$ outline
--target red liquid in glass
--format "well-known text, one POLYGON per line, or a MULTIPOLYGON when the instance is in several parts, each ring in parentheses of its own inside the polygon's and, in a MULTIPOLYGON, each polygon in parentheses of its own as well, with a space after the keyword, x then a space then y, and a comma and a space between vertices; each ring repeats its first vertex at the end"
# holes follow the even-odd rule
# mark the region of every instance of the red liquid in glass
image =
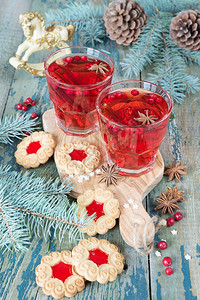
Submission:
POLYGON ((88 260, 90 260, 97 264, 97 266, 99 266, 103 264, 107 264, 108 262, 108 254, 107 254, 103 251, 99 249, 93 249, 95 250, 90 250, 89 252, 89 256, 88 260))
MULTIPOLYGON (((166 133, 169 116, 158 124, 153 125, 149 124, 142 125, 142 122, 135 120, 140 117, 138 112, 146 114, 148 110, 148 116, 152 115, 156 118, 156 122, 162 119, 169 111, 168 105, 164 99, 159 95, 139 88, 137 89, 123 89, 114 93, 111 93, 104 98, 101 103, 101 113, 111 121, 118 123, 115 125, 100 116, 100 119, 102 131, 102 135, 106 144, 107 153, 112 162, 117 164, 121 168, 129 170, 140 170, 143 168, 150 167, 153 163, 159 147, 166 133), (125 125, 125 127, 116 126, 117 124, 125 125), (130 127, 132 126, 139 126, 137 127, 130 127)), ((122 171, 121 173, 126 175, 126 171, 122 171)))
POLYGON ((103 209, 103 203, 100 203, 94 200, 93 201, 93 202, 86 207, 87 212, 88 216, 90 216, 95 213, 96 213, 96 215, 94 219, 95 221, 100 217, 104 215, 105 215, 103 209))
POLYGON ((111 83, 111 69, 109 65, 103 61, 91 57, 83 56, 69 56, 63 59, 60 59, 56 62, 51 63, 47 70, 52 78, 47 77, 50 97, 53 103, 58 123, 64 130, 79 131, 85 131, 96 127, 97 119, 95 104, 96 99, 101 90, 111 83), (98 64, 103 63, 107 70, 104 69, 103 72, 89 69, 95 64, 100 65, 98 64), (71 85, 67 87, 62 85, 63 83, 71 85), (109 80, 106 80, 108 76, 110 76, 109 80))

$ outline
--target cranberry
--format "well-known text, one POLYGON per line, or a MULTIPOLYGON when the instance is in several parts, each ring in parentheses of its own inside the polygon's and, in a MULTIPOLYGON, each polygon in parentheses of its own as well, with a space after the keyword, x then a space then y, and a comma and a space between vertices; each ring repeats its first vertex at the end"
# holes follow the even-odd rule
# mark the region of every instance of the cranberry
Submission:
POLYGON ((69 63, 73 61, 73 57, 67 57, 66 56, 65 61, 69 63))
POLYGON ((167 223, 168 228, 169 227, 174 225, 175 221, 173 217, 169 217, 166 219, 167 223))
POLYGON ((170 266, 172 263, 172 259, 169 257, 164 257, 162 261, 163 265, 166 266, 170 266))
POLYGON ((152 98, 149 98, 148 101, 149 104, 154 104, 155 102, 156 101, 152 98))
POLYGON ((135 96, 139 95, 139 91, 135 89, 134 88, 131 92, 132 95, 135 96))
POLYGON ((157 99, 158 96, 155 94, 149 94, 150 98, 155 99, 153 100, 157 99))
POLYGON ((31 104, 30 102, 31 106, 32 106, 36 105, 36 101, 34 100, 32 100, 31 104))
POLYGON ((163 102, 163 98, 161 97, 157 97, 156 102, 160 104, 161 103, 163 102))
POLYGON ((86 61, 87 59, 87 57, 86 56, 82 56, 79 58, 83 61, 86 61))
POLYGON ((74 58, 77 62, 78 61, 81 59, 80 56, 74 56, 74 58))
POLYGON ((166 276, 167 275, 172 275, 173 273, 173 272, 172 268, 169 267, 165 269, 166 276))
POLYGON ((28 109, 27 105, 22 105, 21 108, 23 111, 27 111, 28 109))
POLYGON ((82 94, 82 93, 81 89, 78 89, 74 90, 74 95, 77 96, 81 96, 82 94))
POLYGON ((17 109, 20 110, 22 109, 22 107, 21 103, 18 103, 16 106, 17 109))
POLYGON ((88 96, 89 95, 89 91, 88 90, 84 90, 83 93, 84 96, 88 96))
POLYGON ((71 96, 72 94, 73 96, 73 90, 69 89, 66 89, 65 91, 67 95, 71 96))
POLYGON ((29 104, 33 101, 32 100, 29 96, 29 98, 27 98, 25 102, 29 104))
POLYGON ((38 117, 37 113, 33 112, 31 115, 31 119, 36 119, 34 118, 38 117))
POLYGON ((167 248, 167 243, 164 241, 160 241, 158 244, 158 248, 161 248, 159 249, 163 250, 167 248))
POLYGON ((24 131, 24 134, 28 136, 31 134, 27 131, 24 131))
POLYGON ((179 221, 180 220, 183 218, 183 214, 180 212, 176 212, 174 215, 175 220, 179 221))
POLYGON ((123 94, 122 92, 121 92, 116 92, 115 96, 117 96, 115 97, 119 99, 122 98, 123 94))
POLYGON ((113 100, 115 99, 115 95, 114 94, 110 94, 106 97, 108 97, 108 99, 113 100))

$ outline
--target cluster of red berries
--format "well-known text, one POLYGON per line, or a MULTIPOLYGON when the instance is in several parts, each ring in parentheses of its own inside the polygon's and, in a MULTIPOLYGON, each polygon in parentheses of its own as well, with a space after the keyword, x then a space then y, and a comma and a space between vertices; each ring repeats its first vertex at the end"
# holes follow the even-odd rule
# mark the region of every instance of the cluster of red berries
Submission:
MULTIPOLYGON (((172 275, 173 273, 173 269, 170 267, 172 263, 172 259, 169 257, 164 257, 162 261, 163 265, 168 267, 165 270, 166 275, 172 275)), ((167 226, 171 226, 174 225, 176 219, 177 222, 183 218, 183 216, 181 212, 176 212, 174 215, 174 219, 173 217, 169 217, 166 219, 167 223, 167 226)), ((158 248, 161 250, 165 250, 167 247, 168 246, 166 241, 161 240, 158 244, 158 248)))
MULTIPOLYGON (((27 111, 29 106, 33 106, 36 105, 36 101, 34 99, 33 101, 30 97, 28 98, 27 98, 25 102, 16 104, 17 111, 18 110, 20 110, 27 111)), ((31 118, 34 119, 38 116, 37 113, 34 112, 31 114, 31 118)))
POLYGON ((176 219, 176 221, 178 221, 182 219, 183 217, 182 213, 180 212, 176 212, 174 215, 174 219, 173 217, 169 217, 166 219, 167 223, 168 228, 169 227, 174 225, 176 219))

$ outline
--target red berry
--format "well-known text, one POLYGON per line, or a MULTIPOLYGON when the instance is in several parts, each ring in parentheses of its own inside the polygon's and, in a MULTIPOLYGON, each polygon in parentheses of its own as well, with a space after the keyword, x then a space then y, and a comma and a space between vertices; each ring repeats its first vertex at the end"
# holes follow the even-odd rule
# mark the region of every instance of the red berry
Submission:
POLYGON ((83 93, 84 96, 88 96, 89 95, 89 91, 88 90, 84 90, 83 93))
POLYGON ((81 96, 82 94, 82 93, 81 89, 78 89, 74 90, 74 95, 77 96, 81 96))
POLYGON ((31 115, 31 118, 34 119, 39 116, 37 114, 37 113, 33 112, 31 115))
POLYGON ((173 272, 172 268, 169 267, 165 269, 166 276, 167 275, 172 275, 173 273, 173 272))
POLYGON ((155 99, 153 100, 157 99, 158 95, 154 94, 149 94, 150 98, 155 99))
POLYGON ((170 266, 172 263, 172 259, 169 257, 164 257, 162 261, 163 265, 166 266, 170 266))
POLYGON ((18 103, 16 106, 17 109, 20 110, 22 109, 22 107, 21 103, 18 103))
POLYGON ((175 220, 179 221, 180 220, 183 218, 183 214, 180 212, 176 212, 174 215, 175 220))
POLYGON ((67 57, 66 56, 65 61, 69 63, 73 61, 73 57, 67 57))
POLYGON ((83 61, 86 61, 87 60, 87 56, 82 56, 79 58, 83 61))
POLYGON ((154 104, 155 102, 156 101, 152 98, 149 98, 148 101, 149 104, 154 104))
POLYGON ((24 103, 21 107, 21 108, 23 111, 27 111, 28 109, 27 105, 24 105, 24 103))
POLYGON ((80 56, 74 56, 74 58, 77 62, 78 61, 81 59, 80 56))
POLYGON ((68 96, 74 95, 73 94, 73 90, 69 89, 68 89, 66 90, 65 91, 68 96))
POLYGON ((135 89, 134 88, 131 92, 132 95, 135 96, 139 95, 139 91, 135 89))
POLYGON ((29 96, 29 98, 27 98, 25 102, 29 104, 33 101, 32 100, 29 96))
POLYGON ((163 98, 161 97, 157 97, 156 100, 156 102, 160 104, 161 103, 163 102, 163 98))
POLYGON ((122 92, 121 92, 116 92, 115 96, 117 96, 115 97, 119 99, 122 98, 123 94, 122 92))
POLYGON ((34 100, 32 100, 31 104, 30 102, 31 106, 32 106, 36 105, 36 101, 34 100))
POLYGON ((168 228, 169 227, 174 225, 175 221, 173 217, 169 217, 166 219, 167 223, 168 228))
POLYGON ((159 249, 163 250, 167 248, 167 243, 164 241, 160 241, 158 244, 158 248, 161 248, 159 249))
POLYGON ((113 94, 109 94, 107 97, 108 99, 113 100, 115 99, 115 95, 113 94))
POLYGON ((24 135, 25 134, 29 136, 30 134, 28 131, 24 131, 24 135))

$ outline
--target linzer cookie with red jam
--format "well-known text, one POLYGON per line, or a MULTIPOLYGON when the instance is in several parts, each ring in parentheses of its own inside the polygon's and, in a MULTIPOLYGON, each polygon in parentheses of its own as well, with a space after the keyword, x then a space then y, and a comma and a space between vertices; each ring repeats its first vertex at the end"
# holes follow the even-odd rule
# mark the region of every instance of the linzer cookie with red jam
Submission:
POLYGON ((52 135, 42 131, 38 132, 35 132, 31 134, 31 135, 24 138, 17 146, 17 150, 14 155, 16 158, 16 162, 26 168, 35 168, 42 164, 46 163, 51 156, 53 155, 54 149, 56 145, 52 135))
POLYGON ((81 215, 87 213, 88 217, 95 213, 97 214, 89 226, 83 229, 83 232, 86 232, 89 236, 93 236, 97 234, 97 233, 101 234, 105 234, 108 230, 114 227, 116 223, 116 218, 118 218, 120 213, 119 208, 119 204, 118 200, 114 198, 114 196, 112 192, 108 190, 104 190, 100 188, 93 190, 87 190, 84 194, 79 196, 77 200, 79 206, 78 217, 80 218, 81 215))
POLYGON ((93 171, 99 165, 100 153, 97 149, 97 147, 93 145, 91 145, 87 142, 75 141, 73 143, 69 143, 65 144, 62 146, 57 148, 55 154, 55 161, 57 165, 65 174, 72 175, 78 175, 87 174, 93 171))
POLYGON ((68 297, 72 297, 85 288, 85 281, 83 277, 79 275, 75 272, 75 268, 73 262, 72 255, 70 251, 64 250, 60 252, 53 252, 48 255, 44 256, 41 260, 41 264, 36 267, 36 282, 43 290, 44 294, 49 295, 57 299, 59 299, 65 296, 68 297))
POLYGON ((76 272, 87 280, 92 281, 97 281, 103 285, 109 281, 113 282, 112 281, 116 280, 118 274, 122 272, 124 266, 123 263, 123 259, 124 259, 123 255, 118 252, 118 247, 104 239, 99 240, 93 237, 89 237, 91 238, 81 240, 77 246, 72 249, 72 255, 75 267, 76 272))

